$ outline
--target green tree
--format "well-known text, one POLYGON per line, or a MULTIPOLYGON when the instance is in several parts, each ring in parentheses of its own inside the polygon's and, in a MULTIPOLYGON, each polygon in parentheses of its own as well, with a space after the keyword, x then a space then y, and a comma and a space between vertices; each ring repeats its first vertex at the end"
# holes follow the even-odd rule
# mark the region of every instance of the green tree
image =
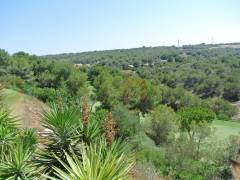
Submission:
POLYGON ((226 83, 226 85, 223 92, 223 98, 232 102, 240 100, 240 87, 239 83, 226 83))
POLYGON ((168 142, 169 138, 169 136, 173 134, 174 133, 176 133, 177 129, 178 116, 177 115, 171 108, 164 105, 159 105, 150 115, 150 128, 147 132, 148 135, 153 139, 156 144, 157 145, 161 145, 168 142))
POLYGON ((9 54, 5 51, 6 50, 0 49, 0 65, 2 65, 6 63, 9 58, 9 54))
POLYGON ((223 99, 219 98, 215 97, 217 98, 213 98, 205 100, 201 104, 207 108, 209 108, 214 112, 215 112, 219 120, 220 119, 221 121, 221 117, 227 117, 223 119, 232 119, 230 118, 237 114, 238 110, 237 108, 232 105, 227 101, 223 99))
POLYGON ((146 113, 153 109, 155 107, 160 103, 162 99, 162 95, 158 87, 154 85, 149 81, 145 80, 142 80, 140 84, 141 89, 140 100, 137 107, 144 113, 146 113))
POLYGON ((181 129, 184 131, 186 131, 189 137, 189 139, 193 141, 195 137, 197 134, 198 127, 203 127, 207 125, 213 121, 215 117, 215 113, 209 109, 200 107, 188 107, 190 108, 185 108, 181 109, 178 113, 180 116, 180 121, 181 129))
POLYGON ((120 76, 114 76, 109 73, 104 71, 95 79, 94 84, 97 90, 96 93, 99 101, 100 100, 102 102, 103 106, 109 109, 113 108, 115 105, 119 103, 120 95, 121 95, 120 93, 122 77, 120 76))
POLYGON ((86 74, 80 72, 76 73, 72 72, 68 79, 66 83, 68 88, 70 92, 73 96, 77 94, 80 89, 86 88, 86 84, 87 78, 86 74))

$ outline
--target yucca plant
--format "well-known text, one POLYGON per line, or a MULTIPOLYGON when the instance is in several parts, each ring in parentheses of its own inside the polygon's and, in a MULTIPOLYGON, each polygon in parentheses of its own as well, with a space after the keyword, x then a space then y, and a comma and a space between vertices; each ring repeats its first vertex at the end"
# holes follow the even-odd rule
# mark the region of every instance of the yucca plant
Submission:
POLYGON ((36 150, 38 141, 37 140, 35 129, 22 129, 24 130, 19 130, 18 132, 17 141, 22 141, 24 148, 26 148, 30 150, 32 152, 34 152, 36 150))
POLYGON ((5 127, 9 129, 17 129, 17 119, 15 117, 11 117, 8 111, 1 109, 0 110, 0 125, 1 127, 5 127))
MULTIPOLYGON (((134 164, 134 160, 133 156, 129 152, 124 150, 124 146, 120 143, 114 143, 109 147, 105 141, 100 141, 99 143, 95 143, 88 146, 81 146, 80 150, 81 152, 81 157, 79 157, 74 153, 70 155, 66 152, 67 163, 62 161, 61 159, 58 159, 64 168, 65 169, 61 169, 57 167, 54 167, 56 177, 61 179, 76 180, 88 180, 92 179, 97 180, 113 180, 126 179, 130 170, 131 170, 134 164)), ((52 177, 51 179, 57 179, 52 177)))
POLYGON ((59 150, 65 150, 65 151, 70 147, 72 148, 77 142, 79 140, 80 132, 79 134, 77 130, 78 130, 80 126, 80 122, 79 119, 80 115, 77 109, 75 108, 69 108, 67 107, 59 108, 55 105, 53 105, 52 108, 51 112, 45 111, 43 114, 42 122, 44 127, 50 132, 48 136, 48 138, 53 149, 55 145, 59 150))
POLYGON ((95 142, 99 140, 103 136, 102 123, 99 119, 99 115, 91 113, 87 115, 88 119, 86 118, 84 122, 82 121, 83 115, 79 109, 75 107, 71 108, 61 106, 59 109, 56 105, 52 105, 52 110, 44 113, 43 116, 43 125, 49 132, 47 136, 44 144, 44 148, 39 152, 35 159, 36 165, 41 168, 43 172, 47 174, 52 175, 52 168, 53 166, 57 167, 61 169, 63 166, 58 160, 59 158, 62 162, 67 163, 66 154, 74 153, 78 156, 81 156, 80 146, 83 144, 90 144, 95 142))
POLYGON ((13 143, 16 138, 16 132, 9 129, 5 127, 1 126, 0 127, 0 159, 1 157, 0 162, 1 162, 5 160, 12 148, 13 143))
POLYGON ((0 110, 0 153, 1 159, 0 157, 0 162, 4 161, 8 155, 10 150, 12 149, 12 146, 17 136, 17 127, 16 120, 13 118, 11 118, 8 112, 3 110, 0 110))
POLYGON ((81 135, 79 131, 81 124, 79 120, 80 119, 80 115, 79 111, 75 108, 62 107, 60 108, 55 104, 53 104, 51 110, 52 111, 46 111, 43 113, 42 120, 43 125, 49 133, 48 134, 45 140, 45 144, 43 144, 44 148, 39 152, 35 159, 35 164, 39 167, 45 172, 51 174, 53 165, 61 167, 61 165, 54 156, 61 158, 64 162, 65 156, 64 152, 70 152, 70 149, 74 151, 77 155, 78 153, 76 149, 81 139, 81 135))
POLYGON ((0 179, 6 179, 13 180, 18 179, 20 180, 33 179, 33 177, 36 177, 37 173, 36 169, 32 163, 31 164, 32 153, 34 153, 30 150, 31 149, 25 145, 23 140, 18 139, 12 147, 5 161, 3 161, 0 165, 0 179))
POLYGON ((96 141, 101 137, 103 132, 102 131, 102 126, 100 122, 98 121, 97 120, 93 114, 91 114, 87 123, 86 124, 82 123, 81 124, 80 128, 79 129, 80 134, 81 132, 82 137, 82 141, 88 144, 92 143, 96 141))

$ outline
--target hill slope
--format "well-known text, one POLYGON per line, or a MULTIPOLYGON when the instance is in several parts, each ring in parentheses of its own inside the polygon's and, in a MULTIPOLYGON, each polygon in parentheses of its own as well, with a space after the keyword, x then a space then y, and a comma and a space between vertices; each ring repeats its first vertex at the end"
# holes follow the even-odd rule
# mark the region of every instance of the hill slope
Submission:
POLYGON ((168 61, 181 61, 185 58, 193 56, 199 56, 207 58, 212 57, 220 56, 224 56, 227 54, 236 55, 240 55, 240 43, 230 43, 226 44, 203 44, 189 45, 185 45, 181 47, 169 46, 150 47, 146 47, 127 49, 117 49, 113 50, 93 51, 77 53, 68 53, 48 55, 42 56, 48 59, 55 60, 72 62, 76 64, 98 64, 107 65, 122 66, 133 65, 136 67, 143 65, 144 66, 153 65, 158 63, 162 63, 168 61))
POLYGON ((20 123, 19 123, 21 127, 26 128, 35 128, 38 130, 42 130, 43 128, 40 123, 40 114, 43 110, 43 109, 48 107, 43 103, 37 99, 35 98, 21 93, 10 89, 4 89, 3 92, 3 102, 4 106, 8 108, 10 111, 12 116, 16 116, 19 120, 20 123))

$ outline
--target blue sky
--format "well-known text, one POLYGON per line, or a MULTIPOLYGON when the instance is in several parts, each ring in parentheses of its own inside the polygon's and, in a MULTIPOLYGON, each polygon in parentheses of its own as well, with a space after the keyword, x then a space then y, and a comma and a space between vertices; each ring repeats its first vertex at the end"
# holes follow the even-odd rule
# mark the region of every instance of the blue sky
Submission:
POLYGON ((240 42, 240 0, 117 0, 15 0, 0 0, 0 47, 11 53, 19 51, 25 51, 30 53, 39 55, 69 52, 78 52, 96 50, 123 48, 129 48, 147 46, 176 45, 178 40, 183 44, 209 43, 232 42, 240 42))

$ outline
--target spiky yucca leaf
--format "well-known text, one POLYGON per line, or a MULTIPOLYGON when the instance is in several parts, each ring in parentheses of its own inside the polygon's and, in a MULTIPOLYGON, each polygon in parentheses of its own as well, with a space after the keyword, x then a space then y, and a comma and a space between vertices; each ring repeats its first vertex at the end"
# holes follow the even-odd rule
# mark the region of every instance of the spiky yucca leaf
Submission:
POLYGON ((17 119, 15 117, 11 117, 9 113, 9 112, 0 109, 0 126, 7 127, 5 128, 12 129, 17 129, 17 119))
POLYGON ((51 144, 54 145, 60 149, 65 150, 65 151, 70 147, 73 142, 73 141, 78 140, 80 135, 77 131, 80 125, 79 116, 80 118, 79 112, 74 108, 70 108, 64 107, 63 109, 59 108, 55 105, 53 105, 52 109, 50 112, 46 111, 43 113, 43 117, 42 119, 43 125, 46 129, 50 130, 51 133, 49 133, 48 137, 51 141, 51 144))
POLYGON ((54 166, 61 167, 61 165, 58 161, 53 154, 57 155, 60 158, 64 161, 66 160, 64 152, 70 152, 70 149, 74 151, 78 155, 77 148, 78 145, 81 140, 81 134, 79 131, 81 124, 80 119, 80 115, 79 111, 75 108, 62 107, 58 107, 53 103, 51 111, 45 111, 43 114, 42 121, 43 125, 48 131, 47 137, 45 138, 45 142, 44 147, 37 155, 34 161, 39 168, 43 170, 44 173, 52 173, 52 167, 54 166))
POLYGON ((13 180, 18 179, 20 180, 31 179, 34 177, 35 177, 36 170, 30 160, 31 160, 31 158, 32 152, 24 145, 22 141, 17 141, 11 150, 10 153, 5 161, 0 164, 0 179, 6 179, 13 180))
POLYGON ((18 141, 22 141, 22 142, 24 146, 24 148, 28 148, 31 151, 35 151, 38 141, 37 142, 36 130, 34 129, 24 129, 20 131, 19 130, 17 139, 18 141))
POLYGON ((0 157, 0 162, 2 162, 8 156, 9 152, 12 148, 13 143, 16 138, 17 134, 17 126, 15 118, 10 117, 9 113, 7 111, 1 110, 0 111, 0 157))
POLYGON ((7 156, 8 158, 9 151, 11 151, 13 144, 14 141, 16 137, 16 132, 13 131, 5 127, 1 126, 0 129, 0 155, 1 157, 0 162, 4 161, 6 158, 7 156))
POLYGON ((89 119, 87 124, 83 124, 83 122, 80 127, 79 132, 81 133, 83 142, 88 143, 86 144, 94 143, 92 142, 97 141, 102 134, 100 133, 102 133, 101 128, 102 128, 100 123, 97 121, 96 120, 94 116, 91 116, 90 119, 89 119))
MULTIPOLYGON (((107 147, 107 143, 102 142, 93 144, 89 146, 81 146, 81 155, 82 153, 81 159, 74 154, 70 155, 66 153, 67 160, 67 164, 59 159, 60 163, 62 164, 65 170, 55 167, 54 168, 56 176, 61 179, 76 180, 87 180, 91 179, 98 180, 113 180, 126 179, 127 176, 134 164, 134 160, 132 155, 122 152, 122 146, 118 152, 117 148, 120 147, 116 144, 112 147, 107 147)), ((50 179, 55 179, 54 177, 50 179)))

